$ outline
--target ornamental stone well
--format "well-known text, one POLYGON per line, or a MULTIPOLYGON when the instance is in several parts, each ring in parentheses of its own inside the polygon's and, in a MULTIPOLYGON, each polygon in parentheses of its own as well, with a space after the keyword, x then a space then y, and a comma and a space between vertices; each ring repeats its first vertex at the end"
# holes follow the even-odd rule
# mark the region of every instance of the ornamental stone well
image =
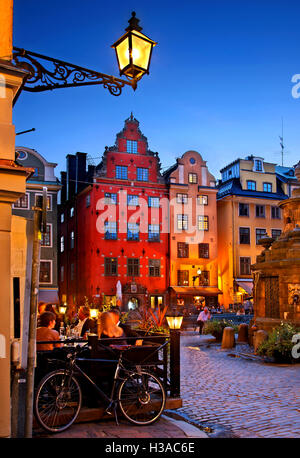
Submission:
POLYGON ((254 318, 259 329, 263 329, 269 331, 279 324, 283 321, 288 321, 300 327, 300 161, 295 167, 295 172, 298 182, 298 186, 293 190, 291 198, 279 203, 283 213, 284 229, 280 237, 276 240, 269 237, 265 237, 259 241, 264 248, 261 254, 257 256, 256 263, 251 266, 254 278, 254 318))

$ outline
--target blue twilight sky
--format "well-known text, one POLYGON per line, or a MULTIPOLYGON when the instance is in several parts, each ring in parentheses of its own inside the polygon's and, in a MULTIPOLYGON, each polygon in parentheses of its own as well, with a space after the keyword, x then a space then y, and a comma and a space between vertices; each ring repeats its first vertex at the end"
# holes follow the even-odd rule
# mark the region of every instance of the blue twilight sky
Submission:
POLYGON ((111 146, 131 111, 140 122, 140 128, 148 140, 150 150, 159 152, 163 168, 173 165, 176 157, 191 149, 199 151, 207 162, 210 171, 218 178, 220 169, 235 159, 252 153, 264 157, 267 161, 281 164, 279 137, 283 125, 285 149, 284 165, 294 165, 300 158, 300 98, 292 98, 292 76, 300 73, 300 1, 294 0, 188 0, 184 2, 175 0, 128 1, 76 0, 14 0, 14 45, 39 53, 119 77, 114 51, 110 45, 122 35, 133 10, 135 11, 145 34, 159 43, 154 49, 150 73, 141 80, 135 93, 130 87, 125 88, 121 96, 115 97, 101 86, 93 86, 62 89, 35 94, 23 92, 14 108, 14 123, 18 132, 35 127, 36 131, 16 137, 16 144, 36 149, 49 161, 58 163, 56 174, 65 169, 65 156, 80 151, 88 153, 98 163, 106 145, 111 146))

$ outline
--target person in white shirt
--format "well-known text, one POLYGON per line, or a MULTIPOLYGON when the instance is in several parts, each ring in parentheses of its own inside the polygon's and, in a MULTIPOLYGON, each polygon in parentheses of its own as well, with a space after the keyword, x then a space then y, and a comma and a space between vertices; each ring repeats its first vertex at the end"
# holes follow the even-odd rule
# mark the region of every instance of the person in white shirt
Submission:
POLYGON ((205 322, 211 318, 211 315, 207 307, 205 307, 203 311, 200 312, 197 319, 197 323, 199 326, 199 333, 201 336, 205 322))
POLYGON ((94 332, 96 328, 97 324, 94 320, 90 319, 90 312, 89 308, 85 306, 81 306, 79 309, 78 314, 79 321, 73 329, 77 332, 78 336, 83 337, 87 331, 94 332))

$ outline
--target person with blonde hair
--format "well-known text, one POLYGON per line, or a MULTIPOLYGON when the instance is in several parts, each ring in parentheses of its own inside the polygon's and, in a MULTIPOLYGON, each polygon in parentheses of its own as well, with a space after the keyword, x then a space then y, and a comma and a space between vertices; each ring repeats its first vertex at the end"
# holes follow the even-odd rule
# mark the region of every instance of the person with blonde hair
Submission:
MULTIPOLYGON (((102 312, 98 320, 98 336, 100 339, 103 338, 118 338, 125 337, 125 334, 123 329, 116 324, 114 319, 113 318, 111 313, 107 312, 102 312)), ((119 344, 127 344, 126 340, 122 341, 124 340, 116 342, 119 344)))

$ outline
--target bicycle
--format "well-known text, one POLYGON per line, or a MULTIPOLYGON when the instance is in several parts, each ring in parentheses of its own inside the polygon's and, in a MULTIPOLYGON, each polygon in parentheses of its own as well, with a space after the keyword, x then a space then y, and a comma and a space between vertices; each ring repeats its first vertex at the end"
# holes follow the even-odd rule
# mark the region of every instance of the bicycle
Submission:
POLYGON ((68 353, 65 368, 55 370, 46 375, 39 383, 37 387, 34 402, 34 413, 38 423, 47 431, 53 433, 62 432, 71 426, 78 417, 82 404, 82 389, 76 377, 78 373, 91 384, 107 405, 105 412, 114 416, 118 425, 117 406, 126 419, 136 425, 149 425, 158 420, 164 409, 166 401, 166 393, 163 385, 157 376, 137 366, 133 369, 125 368, 123 353, 131 347, 130 345, 112 345, 106 349, 120 352, 118 359, 111 360, 92 358, 81 358, 77 356, 87 347, 77 346, 68 353), (114 375, 110 397, 106 394, 88 374, 77 365, 76 361, 106 362, 117 363, 114 375))

